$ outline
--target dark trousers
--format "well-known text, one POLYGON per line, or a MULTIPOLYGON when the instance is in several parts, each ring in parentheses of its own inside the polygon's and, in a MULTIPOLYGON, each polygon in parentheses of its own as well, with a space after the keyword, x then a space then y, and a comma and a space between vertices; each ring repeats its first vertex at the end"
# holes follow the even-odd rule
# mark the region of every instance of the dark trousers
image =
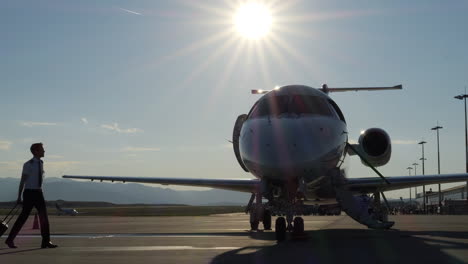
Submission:
POLYGON ((21 212, 13 226, 11 231, 8 236, 7 241, 13 241, 18 234, 22 227, 26 221, 33 207, 37 209, 39 217, 40 223, 41 234, 43 241, 48 242, 50 238, 49 224, 46 206, 42 190, 32 190, 26 189, 23 193, 23 207, 21 212))

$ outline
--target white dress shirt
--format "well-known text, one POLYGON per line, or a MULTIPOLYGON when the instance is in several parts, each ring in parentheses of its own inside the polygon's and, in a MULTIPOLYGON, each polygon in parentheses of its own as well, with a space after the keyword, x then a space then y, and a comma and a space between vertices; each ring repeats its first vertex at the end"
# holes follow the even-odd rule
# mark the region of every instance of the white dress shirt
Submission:
POLYGON ((22 175, 25 175, 25 189, 31 189, 38 190, 42 189, 42 186, 40 186, 39 173, 39 169, 42 170, 42 179, 44 175, 43 165, 40 159, 36 158, 33 158, 25 163, 24 162, 23 168, 22 175))

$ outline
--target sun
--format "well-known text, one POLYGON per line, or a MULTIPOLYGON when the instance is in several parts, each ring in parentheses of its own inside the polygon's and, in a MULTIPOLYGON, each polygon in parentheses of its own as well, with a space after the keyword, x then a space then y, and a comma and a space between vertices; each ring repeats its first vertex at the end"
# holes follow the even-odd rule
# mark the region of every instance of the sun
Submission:
POLYGON ((265 37, 271 31, 272 23, 272 17, 271 13, 269 9, 266 5, 256 2, 249 2, 240 6, 237 10, 234 17, 234 23, 235 27, 241 36, 250 39, 259 39, 265 37))

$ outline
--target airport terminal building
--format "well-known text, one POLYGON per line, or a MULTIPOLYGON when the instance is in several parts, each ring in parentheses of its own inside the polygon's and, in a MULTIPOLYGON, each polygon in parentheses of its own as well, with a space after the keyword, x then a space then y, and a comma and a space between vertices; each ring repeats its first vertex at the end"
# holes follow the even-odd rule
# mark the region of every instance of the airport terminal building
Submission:
MULTIPOLYGON (((468 205, 466 184, 442 190, 441 191, 441 198, 443 210, 445 213, 452 214, 468 214, 468 205)), ((432 208, 437 208, 439 201, 439 195, 437 190, 430 190, 426 192, 426 204, 429 211, 432 208)), ((416 202, 422 207, 423 203, 423 192, 417 194, 416 198, 416 202)))

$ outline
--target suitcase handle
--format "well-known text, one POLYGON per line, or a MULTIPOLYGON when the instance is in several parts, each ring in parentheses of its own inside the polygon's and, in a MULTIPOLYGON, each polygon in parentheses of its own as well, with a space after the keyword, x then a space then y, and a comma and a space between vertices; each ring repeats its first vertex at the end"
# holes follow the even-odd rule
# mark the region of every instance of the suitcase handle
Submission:
POLYGON ((6 216, 3 220, 4 223, 9 217, 9 220, 5 223, 9 223, 10 220, 11 222, 11 220, 17 212, 19 208, 17 203, 16 205, 15 203, 15 205, 6 216), (16 209, 17 207, 17 209, 13 215, 12 212, 16 209), (11 218, 10 216, 11 214, 11 218))
POLYGON ((19 205, 17 208, 15 205, 16 209, 12 215, 11 213, 11 216, 7 221, 6 223, 8 224, 18 212, 20 208, 19 205))

